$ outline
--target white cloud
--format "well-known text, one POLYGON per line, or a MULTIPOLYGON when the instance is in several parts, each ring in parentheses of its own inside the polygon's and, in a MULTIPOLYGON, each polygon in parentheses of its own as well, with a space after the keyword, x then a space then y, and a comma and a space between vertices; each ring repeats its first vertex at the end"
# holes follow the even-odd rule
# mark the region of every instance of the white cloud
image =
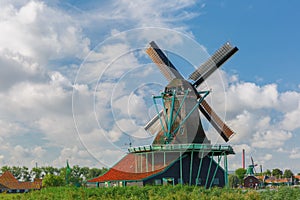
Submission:
POLYGON ((25 132, 29 130, 21 124, 17 122, 12 121, 11 122, 9 118, 6 119, 0 119, 0 134, 1 138, 5 138, 13 136, 15 137, 16 136, 18 132, 25 132))
POLYGON ((264 160, 267 161, 271 160, 273 157, 273 155, 271 154, 267 154, 264 156, 264 160))
POLYGON ((231 141, 235 143, 244 140, 248 140, 252 137, 253 131, 252 131, 255 126, 255 116, 247 111, 245 111, 239 115, 236 116, 236 118, 230 121, 231 128, 236 131, 236 136, 235 134, 231 141))
POLYGON ((276 109, 280 111, 281 112, 285 113, 293 111, 298 108, 300 100, 300 93, 295 91, 286 91, 288 92, 284 92, 280 93, 278 102, 277 107, 276 109))
POLYGON ((299 119, 300 113, 300 99, 299 102, 298 106, 295 110, 285 113, 284 118, 282 122, 282 127, 286 129, 286 130, 290 130, 290 131, 294 130, 298 128, 300 128, 300 117, 299 119))
POLYGON ((299 159, 300 157, 300 148, 294 148, 288 153, 290 153, 289 158, 294 159, 299 159))
POLYGON ((228 102, 227 107, 228 111, 232 111, 239 110, 243 108, 250 109, 257 109, 272 108, 276 105, 278 97, 277 85, 273 84, 267 85, 261 87, 257 85, 254 83, 241 83, 239 82, 238 84, 234 84, 229 87, 227 93, 228 102))
POLYGON ((234 78, 228 76, 224 71, 220 71, 221 78, 215 74, 207 80, 207 85, 212 89, 211 100, 208 96, 208 101, 221 117, 226 119, 227 123, 237 134, 229 141, 233 144, 237 144, 246 142, 251 148, 256 147, 264 149, 273 149, 283 147, 286 142, 290 140, 300 124, 297 116, 299 115, 299 97, 300 93, 295 91, 279 92, 276 84, 258 85, 254 83, 240 81, 236 75, 234 78))
POLYGON ((114 11, 114 17, 120 20, 123 19, 130 19, 138 23, 139 26, 147 25, 151 24, 151 26, 165 26, 171 22, 177 21, 181 21, 186 19, 190 19, 197 14, 192 12, 187 12, 184 10, 196 4, 196 1, 192 0, 184 1, 156 1, 158 0, 153 1, 149 0, 141 2, 134 2, 126 0, 120 0, 115 3, 116 8, 114 11))
MULTIPOLYGON (((95 27, 95 21, 101 26, 108 23, 102 19, 99 24, 97 16, 87 15, 91 20, 85 18, 81 20, 70 13, 65 12, 57 7, 52 7, 41 1, 15 2, 6 1, 1 3, 0 14, 0 63, 6 68, 1 68, 0 108, 1 114, 1 137, 8 142, 2 144, 1 149, 4 153, 2 161, 12 165, 16 164, 15 159, 29 165, 35 162, 64 165, 67 158, 71 159, 73 163, 92 165, 96 160, 88 160, 91 155, 85 152, 90 152, 99 161, 113 163, 124 153, 111 142, 117 142, 123 136, 120 127, 127 132, 133 131, 135 135, 139 135, 139 130, 133 124, 128 126, 131 117, 136 119, 140 118, 143 110, 148 114, 147 107, 143 108, 144 99, 139 95, 130 92, 126 85, 124 90, 129 97, 130 117, 117 120, 117 124, 113 121, 109 103, 112 89, 113 78, 119 78, 139 64, 135 54, 129 49, 130 45, 126 43, 127 35, 123 35, 125 40, 115 41, 109 45, 104 45, 84 62, 90 67, 84 77, 78 79, 91 81, 87 84, 80 81, 72 86, 73 77, 65 74, 71 70, 77 70, 78 67, 65 66, 62 68, 60 61, 82 58, 89 52, 90 39, 83 34, 83 27, 90 23, 95 27), (74 89, 74 98, 78 98, 79 102, 73 102, 76 109, 74 114, 78 128, 76 132, 71 111, 71 103, 72 89, 74 89), (103 71, 106 73, 104 78, 108 78, 112 80, 101 82, 101 87, 99 91, 95 91, 96 82, 103 71), (32 130, 35 136, 32 141, 23 141, 12 138, 26 137, 32 130), (106 131, 97 125, 94 110, 94 105, 98 106, 98 117, 106 131), (87 151, 81 148, 80 139, 87 151), (98 97, 100 101, 94 102, 94 97, 98 97), (105 68, 110 64, 110 68, 105 68)), ((196 2, 190 1, 171 3, 160 3, 155 13, 148 8, 157 3, 151 1, 145 2, 142 7, 137 3, 121 1, 117 4, 111 6, 117 15, 110 15, 105 19, 119 21, 115 24, 124 24, 122 20, 126 20, 127 24, 144 25, 148 23, 152 26, 171 26, 172 22, 193 17, 189 13, 180 12, 196 2), (136 12, 132 12, 137 5, 140 9, 136 12), (148 18, 154 15, 158 16, 155 20, 148 18), (166 7, 173 7, 166 12, 166 7)), ((116 26, 111 34, 114 34, 123 27, 116 26)), ((144 76, 149 72, 149 68, 138 75, 144 76)), ((145 31, 148 35, 151 32, 145 31)), ((157 37, 162 36, 157 33, 157 37)))
POLYGON ((246 152, 250 154, 252 150, 252 148, 247 144, 234 144, 233 147, 235 152, 238 153, 242 153, 243 148, 245 151, 246 152))
POLYGON ((85 166, 89 166, 93 165, 93 162, 90 158, 89 160, 90 155, 85 153, 83 153, 87 151, 78 148, 77 146, 71 145, 70 146, 62 148, 62 149, 59 154, 59 155, 60 156, 53 160, 53 165, 58 166, 65 166, 66 164, 67 159, 68 161, 71 166, 71 167, 75 165, 85 166))
POLYGON ((30 1, 18 8, 10 4, 5 4, 1 7, 0 11, 4 13, 0 19, 0 25, 2 28, 0 34, 0 52, 5 50, 16 54, 18 53, 26 57, 34 58, 39 61, 45 62, 49 59, 61 58, 74 55, 80 57, 84 56, 88 51, 89 40, 83 37, 80 27, 71 17, 61 11, 57 10, 46 5, 45 3, 37 1, 30 1))
POLYGON ((32 151, 33 155, 37 158, 41 158, 45 155, 46 151, 43 147, 39 146, 35 147, 32 151))
POLYGON ((292 136, 292 133, 290 132, 279 130, 266 130, 268 131, 256 132, 253 136, 252 146, 254 147, 271 149, 272 148, 277 148, 283 146, 285 141, 289 140, 292 136))
POLYGON ((40 82, 44 77, 45 79, 45 75, 42 68, 33 60, 27 57, 25 57, 19 54, 13 54, 7 51, 3 51, 5 52, 0 53, 0 66, 1 64, 0 73, 0 91, 6 91, 8 90, 15 84, 23 81, 30 80, 33 82, 40 82))
MULTIPOLYGON (((189 60, 192 53, 182 49, 188 55, 184 55, 176 45, 187 42, 174 32, 146 28, 136 32, 119 33, 124 29, 136 27, 167 27, 188 32, 188 28, 180 23, 197 15, 188 9, 198 3, 192 0, 171 2, 151 1, 136 2, 121 0, 111 4, 105 4, 103 10, 96 9, 82 15, 77 15, 39 1, 18 2, 14 5, 9 1, 2 2, 0 10, 0 66, 7 66, 0 69, 0 135, 1 147, 0 164, 33 164, 37 158, 38 162, 64 166, 67 158, 72 164, 93 165, 98 162, 113 164, 125 153, 120 145, 125 137, 122 131, 137 137, 144 137, 141 127, 142 122, 149 119, 148 95, 158 92, 147 85, 141 86, 143 81, 163 87, 160 81, 163 76, 152 68, 142 68, 140 60, 145 55, 141 52, 150 38, 158 41, 161 46, 189 60), (93 43, 102 40, 103 34, 97 35, 104 32, 109 36, 120 34, 119 36, 95 48, 84 62, 76 83, 72 84, 75 73, 79 66, 72 67, 63 61, 82 59, 89 52, 90 40, 86 35, 94 38, 93 43), (26 142, 19 139, 32 131, 34 132, 34 141, 26 142), (75 130, 71 108, 72 89, 74 89, 74 117, 77 126, 75 130), (114 119, 111 105, 118 116, 114 119), (140 52, 132 52, 138 48, 142 49, 140 52), (147 78, 152 72, 155 77, 147 78), (102 74, 101 80, 96 84, 102 74)), ((209 97, 214 108, 220 114, 237 133, 231 141, 238 155, 244 148, 249 154, 262 151, 258 159, 264 161, 275 160, 275 156, 265 151, 277 150, 284 154, 290 150, 282 148, 293 136, 295 130, 299 128, 300 103, 299 103, 300 93, 295 91, 279 92, 276 84, 259 85, 254 83, 240 81, 238 75, 228 77, 224 70, 207 80, 207 89, 213 88, 209 97)), ((299 150, 294 148, 289 158, 298 158, 299 150)), ((198 8, 204 8, 205 4, 201 3, 198 8)), ((232 166, 239 166, 238 161, 232 166)), ((199 61, 192 61, 193 65, 199 61)))
POLYGON ((65 89, 59 86, 55 85, 32 83, 24 82, 14 85, 9 92, 0 94, 0 98, 2 101, 2 105, 0 105, 0 109, 8 114, 12 115, 17 116, 24 119, 33 119, 43 115, 43 113, 58 113, 62 114, 71 113, 70 108, 70 102, 71 92, 66 91, 65 89), (28 112, 32 113, 28 116, 28 112))

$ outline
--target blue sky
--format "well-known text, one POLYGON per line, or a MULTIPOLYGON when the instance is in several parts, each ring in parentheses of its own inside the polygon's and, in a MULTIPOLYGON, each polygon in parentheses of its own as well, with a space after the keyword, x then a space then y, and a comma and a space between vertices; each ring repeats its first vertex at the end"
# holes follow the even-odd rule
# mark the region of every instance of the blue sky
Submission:
POLYGON ((297 19, 299 19, 299 2, 291 1, 288 3, 281 1, 222 1, 212 1, 207 3, 206 9, 198 19, 193 20, 193 31, 203 42, 209 48, 217 48, 218 44, 225 39, 230 40, 240 47, 239 55, 232 61, 242 80, 249 81, 258 81, 254 78, 262 79, 262 83, 278 82, 281 90, 297 89, 298 84, 297 69, 297 63, 299 63, 298 49, 299 41, 299 26, 297 26, 297 19))
MULTIPOLYGON (((111 1, 10 1, 2 0, 0 4, 0 69, 0 138, 0 165, 25 165, 33 167, 37 161, 39 165, 64 166, 67 159, 70 163, 95 167, 110 166, 124 155, 130 141, 134 144, 149 143, 152 139, 142 130, 142 124, 146 123, 155 112, 150 100, 152 94, 158 93, 166 82, 158 70, 144 54, 144 49, 149 41, 156 40, 160 46, 166 50, 174 63, 186 76, 194 70, 190 66, 196 67, 228 40, 240 49, 219 71, 206 82, 202 89, 212 89, 209 99, 215 109, 237 133, 229 143, 233 146, 237 154, 229 159, 230 170, 241 167, 241 150, 246 149, 248 163, 250 156, 265 168, 291 169, 296 173, 300 172, 300 120, 300 82, 298 78, 300 57, 298 48, 300 31, 298 24, 300 3, 296 1, 220 1, 151 1, 135 2, 127 0, 111 1)), ((205 130, 214 142, 221 142, 212 128, 208 126, 205 130)))

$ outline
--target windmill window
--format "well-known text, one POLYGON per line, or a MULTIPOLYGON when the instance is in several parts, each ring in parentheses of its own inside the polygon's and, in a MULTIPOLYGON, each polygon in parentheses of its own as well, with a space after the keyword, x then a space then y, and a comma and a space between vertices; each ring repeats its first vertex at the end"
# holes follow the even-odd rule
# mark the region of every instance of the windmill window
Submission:
POLYGON ((182 136, 184 133, 184 127, 182 127, 184 126, 180 127, 179 132, 182 136))

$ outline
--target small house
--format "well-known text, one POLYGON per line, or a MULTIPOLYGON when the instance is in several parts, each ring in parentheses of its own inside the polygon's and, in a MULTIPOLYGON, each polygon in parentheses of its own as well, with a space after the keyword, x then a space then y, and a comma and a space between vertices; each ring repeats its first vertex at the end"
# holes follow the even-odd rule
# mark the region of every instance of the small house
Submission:
POLYGON ((32 182, 22 182, 17 180, 10 171, 5 171, 0 177, 0 192, 15 193, 22 193, 27 192, 31 190, 37 190, 41 189, 42 185, 42 180, 40 179, 36 179, 32 182))

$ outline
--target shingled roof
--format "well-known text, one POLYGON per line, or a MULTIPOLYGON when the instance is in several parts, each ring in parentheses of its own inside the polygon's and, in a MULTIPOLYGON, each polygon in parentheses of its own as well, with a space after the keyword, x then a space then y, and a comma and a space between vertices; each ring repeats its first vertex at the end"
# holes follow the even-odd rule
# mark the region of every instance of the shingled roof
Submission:
MULTIPOLYGON (((158 173, 162 171, 172 162, 178 158, 176 156, 172 157, 172 159, 165 160, 165 166, 163 162, 157 162, 153 165, 152 166, 152 162, 146 162, 146 158, 144 157, 136 157, 136 154, 135 154, 130 153, 125 156, 116 164, 105 173, 105 174, 87 181, 90 182, 95 182, 118 181, 136 181, 144 179, 150 176, 158 173), (139 161, 140 162, 144 163, 140 165, 139 161)), ((156 159, 162 161, 164 160, 162 159, 156 159)), ((156 153, 156 157, 159 156, 156 153)))
POLYGON ((13 183, 18 183, 18 181, 13 175, 10 171, 5 171, 0 177, 0 183, 3 184, 12 182, 13 183))
POLYGON ((142 173, 132 173, 116 170, 113 168, 103 175, 93 179, 89 180, 89 182, 96 182, 115 181, 119 181, 123 180, 130 181, 136 181, 141 180, 159 172, 163 170, 164 168, 154 171, 142 173))
POLYGON ((10 171, 5 171, 0 177, 0 184, 3 189, 12 189, 10 190, 18 189, 20 190, 25 189, 31 190, 29 189, 39 189, 42 187, 41 180, 36 178, 34 182, 19 182, 13 175, 10 171))

